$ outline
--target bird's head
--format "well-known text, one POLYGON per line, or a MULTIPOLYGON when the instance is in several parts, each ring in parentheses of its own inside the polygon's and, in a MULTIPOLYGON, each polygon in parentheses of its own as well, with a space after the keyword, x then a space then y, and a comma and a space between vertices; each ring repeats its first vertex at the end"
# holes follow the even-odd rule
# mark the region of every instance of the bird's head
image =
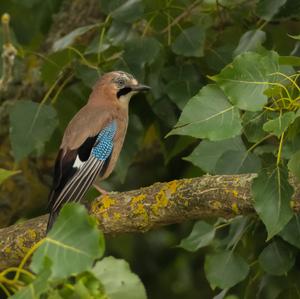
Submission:
POLYGON ((141 92, 150 90, 150 87, 139 83, 132 75, 122 71, 115 71, 104 74, 96 85, 96 89, 101 92, 101 94, 106 96, 103 98, 109 99, 116 100, 123 105, 127 105, 129 102, 131 97, 135 94, 141 92))

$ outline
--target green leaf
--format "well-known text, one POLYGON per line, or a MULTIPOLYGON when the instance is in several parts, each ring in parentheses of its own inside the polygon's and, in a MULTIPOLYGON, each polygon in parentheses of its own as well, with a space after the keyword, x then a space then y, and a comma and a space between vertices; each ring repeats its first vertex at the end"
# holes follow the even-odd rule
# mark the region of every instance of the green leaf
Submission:
POLYGON ((288 129, 288 128, 294 121, 296 117, 296 114, 293 112, 287 112, 274 119, 270 120, 266 122, 263 126, 263 129, 267 132, 268 132, 272 133, 278 137, 284 132, 288 129))
POLYGON ((45 142, 49 140, 54 130, 58 124, 57 114, 53 107, 48 105, 43 105, 30 101, 20 100, 10 109, 10 136, 14 158, 17 162, 26 157, 35 150, 39 150, 43 148, 45 142))
POLYGON ((62 70, 67 68, 68 66, 74 58, 75 57, 75 53, 69 49, 66 49, 61 51, 50 54, 52 55, 47 56, 47 58, 43 63, 41 67, 41 76, 45 83, 51 84, 51 85, 55 83, 61 74, 62 70))
POLYGON ((169 83, 166 87, 166 92, 169 97, 178 107, 178 108, 182 110, 190 98, 195 95, 199 88, 199 84, 187 81, 188 80, 174 80, 169 83))
POLYGON ((158 41, 158 40, 152 37, 144 37, 142 38, 135 38, 128 41, 125 45, 124 50, 125 50, 124 55, 124 59, 130 64, 145 65, 146 63, 150 64, 153 63, 157 56, 161 47, 161 45, 158 41))
POLYGON ((128 23, 131 23, 139 19, 143 14, 144 9, 142 0, 128 0, 127 2, 120 6, 115 10, 113 11, 111 15, 114 19, 128 23))
POLYGON ((300 66, 300 57, 294 56, 279 56, 279 64, 282 65, 296 66, 300 66))
POLYGON ((231 251, 224 251, 219 253, 206 255, 204 268, 206 276, 212 288, 219 287, 223 289, 230 288, 240 282, 244 280, 247 276, 249 272, 249 267, 243 258, 237 255, 231 251))
POLYGON ((96 70, 85 65, 79 64, 75 66, 75 73, 77 78, 81 79, 83 83, 87 86, 91 88, 93 87, 97 80, 99 80, 101 73, 96 70))
POLYGON ((298 215, 296 213, 293 218, 290 221, 283 229, 279 234, 281 238, 285 240, 287 242, 300 249, 300 220, 298 215))
POLYGON ((161 45, 158 40, 152 37, 142 37, 144 38, 138 37, 140 38, 133 38, 126 42, 124 48, 124 52, 123 57, 126 63, 130 70, 138 79, 143 80, 142 71, 146 64, 151 65, 155 60, 157 58, 161 48, 161 45))
POLYGON ((215 80, 222 89, 232 104, 244 110, 255 111, 261 110, 266 103, 268 98, 264 93, 269 87, 269 83, 275 81, 274 73, 278 71, 278 54, 274 52, 267 52, 267 55, 261 55, 257 53, 247 52, 238 56, 234 59, 233 63, 225 67, 218 75, 211 77, 211 79, 215 80))
POLYGON ((95 25, 91 25, 82 27, 80 27, 72 31, 65 36, 55 41, 52 47, 54 52, 62 50, 68 47, 74 43, 78 37, 84 34, 94 28, 98 27, 100 25, 96 24, 95 25))
POLYGON ((192 230, 190 234, 187 238, 182 239, 179 245, 178 246, 188 251, 194 252, 201 248, 209 245, 214 238, 216 230, 214 226, 205 222, 206 221, 197 221, 194 225, 192 230))
POLYGON ((103 286, 108 299, 147 299, 146 292, 143 285, 138 276, 132 273, 127 262, 123 260, 112 258, 114 257, 107 257, 102 260, 96 263, 94 267, 91 272, 100 280, 103 286))
POLYGON ((270 21, 279 11, 281 7, 285 4, 287 0, 260 0, 257 5, 257 15, 261 17, 263 19, 267 21, 270 21))
POLYGON ((241 133, 241 124, 238 109, 234 107, 228 102, 226 97, 220 89, 215 85, 207 85, 200 90, 199 93, 190 100, 185 107, 175 127, 168 135, 186 135, 198 138, 207 138, 213 141, 231 138, 241 133))
POLYGON ((215 141, 203 140, 194 150, 191 154, 183 159, 189 161, 206 172, 211 174, 215 174, 216 170, 215 168, 218 161, 222 154, 229 150, 241 150, 245 151, 246 149, 244 145, 240 136, 236 137, 219 141, 215 141))
POLYGON ((250 51, 254 51, 265 42, 266 38, 266 34, 263 30, 255 29, 257 30, 252 30, 245 32, 241 38, 237 47, 234 51, 234 56, 236 56, 244 52, 250 51))
POLYGON ((232 174, 253 173, 257 173, 261 168, 261 162, 258 156, 248 151, 244 150, 229 150, 224 152, 217 162, 215 169, 217 174, 232 174))
POLYGON ((107 32, 106 38, 107 38, 112 45, 121 45, 121 47, 126 40, 128 35, 129 35, 131 27, 131 24, 124 23, 117 20, 113 20, 107 32))
POLYGON ((176 124, 178 115, 177 107, 175 105, 169 98, 165 97, 155 101, 151 108, 157 117, 169 128, 171 128, 176 124))
POLYGON ((290 35, 288 36, 296 40, 300 40, 300 34, 298 35, 290 35))
POLYGON ((268 234, 268 240, 281 231, 283 227, 287 224, 293 215, 290 203, 291 198, 293 194, 293 190, 288 181, 288 170, 277 167, 270 172, 264 169, 259 173, 258 177, 254 179, 252 186, 252 192, 254 200, 254 207, 259 216, 266 226, 268 234))
POLYGON ((272 275, 285 275, 291 269, 295 262, 295 257, 291 248, 282 241, 279 240, 271 242, 267 247, 266 246, 259 256, 259 262, 264 271, 272 275))
POLYGON ((102 233, 97 228, 96 220, 89 216, 88 213, 84 207, 78 204, 73 203, 71 204, 66 204, 62 209, 53 227, 44 240, 42 245, 34 253, 30 267, 34 272, 39 273, 43 270, 43 264, 46 257, 52 262, 51 271, 51 279, 58 279, 65 278, 71 275, 82 272, 89 269, 93 264, 95 260, 103 255, 104 249, 104 238, 102 233))
POLYGON ((101 6, 102 11, 106 13, 106 14, 110 14, 112 18, 117 19, 115 20, 125 22, 127 23, 131 23, 135 21, 140 18, 143 14, 144 9, 143 2, 144 1, 138 0, 100 0, 101 6))
POLYGON ((19 291, 9 298, 14 299, 35 299, 40 298, 40 294, 47 292, 47 291, 49 287, 48 281, 50 277, 51 273, 50 269, 51 265, 47 260, 44 265, 43 269, 39 274, 34 281, 30 283, 19 291))
POLYGON ((205 36, 206 38, 205 29, 203 26, 197 25, 192 27, 191 27, 184 30, 175 40, 171 47, 173 52, 176 54, 185 56, 190 57, 202 57, 204 54, 205 36))
POLYGON ((267 134, 263 129, 263 125, 267 120, 268 119, 268 115, 266 111, 253 112, 247 111, 242 116, 243 131, 249 142, 255 143, 259 141, 267 135, 267 134))
POLYGON ((291 157, 288 163, 288 168, 291 172, 293 174, 299 179, 300 179, 300 150, 296 152, 291 156, 291 157))
POLYGON ((0 169, 0 184, 4 182, 4 181, 10 177, 19 173, 20 173, 20 170, 14 171, 8 170, 1 168, 0 169))

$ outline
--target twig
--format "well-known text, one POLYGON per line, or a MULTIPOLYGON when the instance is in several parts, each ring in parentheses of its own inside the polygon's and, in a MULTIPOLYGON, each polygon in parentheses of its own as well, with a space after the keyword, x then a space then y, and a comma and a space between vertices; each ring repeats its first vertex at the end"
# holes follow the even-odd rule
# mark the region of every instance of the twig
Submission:
POLYGON ((171 28, 172 27, 178 23, 184 18, 188 15, 189 15, 191 11, 203 1, 204 0, 197 0, 194 2, 189 6, 178 16, 162 30, 161 33, 163 34, 169 31, 171 28))
MULTIPOLYGON (((251 183, 256 174, 243 174, 241 175, 228 175, 206 176, 190 179, 184 179, 161 183, 156 183, 151 186, 135 190, 118 193, 114 192, 95 199, 87 207, 92 215, 97 218, 100 228, 107 234, 115 234, 133 232, 144 232, 154 228, 195 219, 222 217, 230 218, 239 215, 254 213, 251 190, 251 183)), ((45 231, 48 214, 10 227, 0 229, 0 269, 2 269, 19 264, 30 248, 45 236, 45 231)), ((295 189, 293 199, 295 212, 299 212, 300 202, 300 185, 291 178, 291 182, 295 189)))
POLYGON ((17 51, 16 49, 11 42, 10 35, 10 30, 9 26, 10 18, 9 14, 6 13, 2 15, 1 19, 3 30, 3 42, 4 40, 2 53, 3 67, 2 76, 0 80, 0 92, 3 91, 7 90, 7 88, 12 79, 13 68, 14 66, 15 56, 17 55, 17 51))

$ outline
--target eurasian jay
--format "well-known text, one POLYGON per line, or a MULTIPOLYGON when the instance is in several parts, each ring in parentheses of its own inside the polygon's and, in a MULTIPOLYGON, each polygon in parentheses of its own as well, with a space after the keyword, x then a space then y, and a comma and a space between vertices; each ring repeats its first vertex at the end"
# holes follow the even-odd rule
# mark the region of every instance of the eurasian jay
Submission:
POLYGON ((110 175, 114 168, 123 145, 128 123, 128 105, 131 97, 135 94, 141 91, 146 91, 150 89, 148 86, 139 84, 137 80, 130 74, 120 71, 114 71, 103 75, 96 83, 86 105, 78 111, 68 125, 63 136, 62 142, 55 162, 53 184, 49 197, 49 210, 50 214, 47 227, 47 231, 51 228, 61 208, 65 203, 73 201, 80 201, 99 174, 102 181, 110 175))

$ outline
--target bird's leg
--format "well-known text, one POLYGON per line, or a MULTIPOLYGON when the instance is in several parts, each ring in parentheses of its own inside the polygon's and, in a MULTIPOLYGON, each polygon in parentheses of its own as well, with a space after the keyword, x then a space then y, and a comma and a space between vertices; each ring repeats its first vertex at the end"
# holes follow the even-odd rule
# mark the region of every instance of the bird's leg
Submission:
POLYGON ((95 183, 93 183, 93 187, 100 193, 103 195, 107 195, 109 192, 99 186, 95 183))

